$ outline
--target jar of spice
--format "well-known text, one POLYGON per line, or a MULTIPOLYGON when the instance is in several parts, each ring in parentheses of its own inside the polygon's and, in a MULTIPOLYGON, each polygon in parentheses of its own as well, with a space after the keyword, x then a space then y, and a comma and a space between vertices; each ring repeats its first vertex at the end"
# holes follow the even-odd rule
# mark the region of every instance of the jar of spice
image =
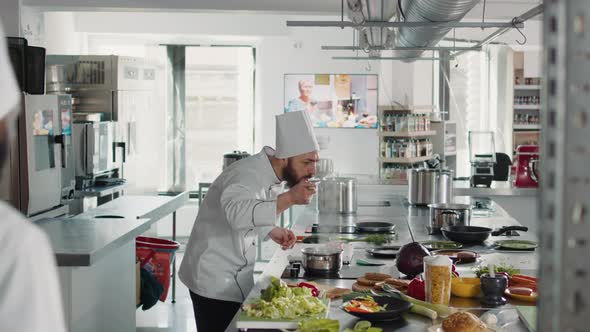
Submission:
POLYGON ((430 256, 424 257, 424 265, 426 289, 426 301, 435 304, 440 304, 449 305, 451 294, 452 262, 449 257, 440 255, 441 256, 430 256))

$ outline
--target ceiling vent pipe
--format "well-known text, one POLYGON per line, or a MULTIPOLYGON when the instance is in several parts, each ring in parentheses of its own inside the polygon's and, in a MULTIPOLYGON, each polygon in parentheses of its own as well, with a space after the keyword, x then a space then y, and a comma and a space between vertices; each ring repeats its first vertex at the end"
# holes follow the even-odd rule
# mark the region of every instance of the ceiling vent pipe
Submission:
MULTIPOLYGON (((347 0, 347 12, 348 16, 353 23, 361 25, 365 22, 387 22, 396 17, 397 11, 397 0, 347 0)), ((369 50, 369 48, 389 48, 393 46, 394 38, 394 34, 393 29, 389 28, 371 27, 359 27, 359 46, 364 49, 371 56, 380 56, 380 50, 369 50)))
MULTIPOLYGON (((399 0, 400 6, 400 14, 398 17, 398 21, 417 22, 459 22, 480 0, 399 0)), ((397 30, 394 42, 395 47, 428 47, 436 45, 452 28, 407 27, 402 27, 397 30)), ((424 51, 416 50, 395 50, 393 56, 408 58, 407 62, 411 62, 413 58, 419 57, 424 51)))

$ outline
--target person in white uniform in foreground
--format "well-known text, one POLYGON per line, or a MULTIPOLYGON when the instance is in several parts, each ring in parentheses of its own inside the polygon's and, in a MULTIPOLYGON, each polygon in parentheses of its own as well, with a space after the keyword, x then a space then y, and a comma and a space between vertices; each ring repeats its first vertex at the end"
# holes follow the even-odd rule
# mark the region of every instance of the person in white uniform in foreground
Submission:
POLYGON ((258 235, 262 239, 270 238, 285 250, 294 247, 296 237, 292 231, 275 226, 279 215, 292 206, 299 204, 309 204, 317 186, 307 180, 315 175, 319 149, 309 116, 306 112, 296 111, 276 116, 276 151, 269 147, 264 147, 259 153, 234 163, 224 170, 212 184, 201 206, 188 242, 184 258, 179 269, 179 277, 190 291, 198 331, 209 332, 224 331, 254 285, 253 272, 256 255, 256 240, 258 235), (287 183, 288 191, 283 190, 282 181, 287 183))
MULTIPOLYGON (((66 331, 65 327, 61 296, 58 281, 56 263, 53 251, 45 234, 37 227, 10 206, 4 202, 0 200, 0 251, 2 259, 0 266, 0 331, 55 332, 66 331)), ((13 138, 15 132, 16 120, 15 114, 21 98, 7 52, 5 36, 0 23, 0 174, 9 150, 9 140, 13 138)))

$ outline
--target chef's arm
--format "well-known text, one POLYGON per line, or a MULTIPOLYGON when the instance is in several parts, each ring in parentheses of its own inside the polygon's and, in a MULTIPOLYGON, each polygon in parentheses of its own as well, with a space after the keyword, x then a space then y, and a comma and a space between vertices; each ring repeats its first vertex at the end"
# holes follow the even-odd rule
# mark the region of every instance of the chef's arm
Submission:
POLYGON ((233 229, 238 230, 243 230, 261 227, 275 226, 277 215, 277 200, 265 200, 257 199, 254 193, 245 186, 240 184, 232 184, 225 189, 221 196, 220 202, 226 217, 233 229))
POLYGON ((294 205, 294 201, 292 197, 292 195, 290 191, 288 191, 278 195, 276 204, 276 208, 277 216, 279 215, 294 205))

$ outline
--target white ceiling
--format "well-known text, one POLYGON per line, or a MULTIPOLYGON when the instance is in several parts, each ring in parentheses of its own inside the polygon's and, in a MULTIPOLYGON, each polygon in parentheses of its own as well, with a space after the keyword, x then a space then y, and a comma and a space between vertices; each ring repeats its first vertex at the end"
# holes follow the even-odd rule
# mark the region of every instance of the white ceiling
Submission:
MULTIPOLYGON (((341 0, 168 0, 164 1, 160 0, 22 0, 23 5, 29 6, 42 7, 49 10, 145 10, 159 10, 164 9, 170 11, 237 11, 274 13, 305 14, 336 15, 340 14, 341 0)), ((507 19, 520 14, 542 2, 538 0, 486 0, 486 19, 507 19)), ((479 4, 468 14, 467 18, 481 18, 483 0, 479 4)))

